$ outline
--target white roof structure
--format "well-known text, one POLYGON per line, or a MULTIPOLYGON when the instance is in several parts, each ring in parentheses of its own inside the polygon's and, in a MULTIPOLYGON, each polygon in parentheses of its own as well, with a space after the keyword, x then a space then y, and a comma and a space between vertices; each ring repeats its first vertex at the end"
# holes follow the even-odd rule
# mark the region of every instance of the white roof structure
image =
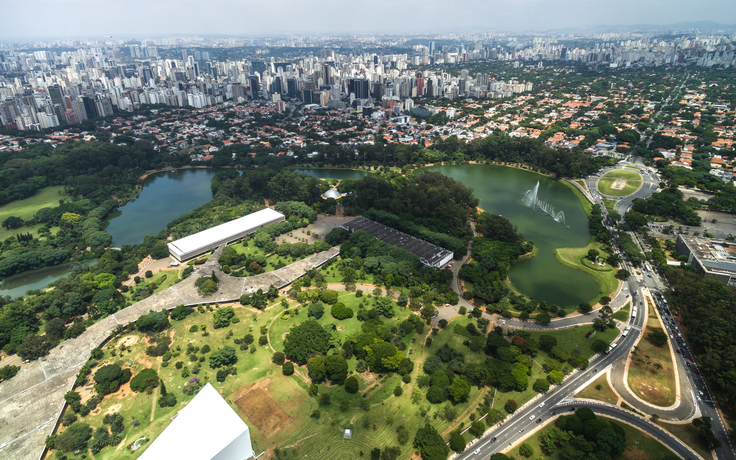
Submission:
POLYGON ((168 243, 170 254, 180 261, 186 260, 204 253, 215 247, 237 240, 248 234, 252 233, 265 225, 286 220, 284 215, 270 208, 262 210, 208 229, 172 242, 168 243))
POLYGON ((182 409, 171 423, 143 453, 139 459, 146 460, 174 459, 181 460, 243 460, 255 458, 252 446, 248 427, 228 404, 211 384, 207 383, 187 406, 182 409))

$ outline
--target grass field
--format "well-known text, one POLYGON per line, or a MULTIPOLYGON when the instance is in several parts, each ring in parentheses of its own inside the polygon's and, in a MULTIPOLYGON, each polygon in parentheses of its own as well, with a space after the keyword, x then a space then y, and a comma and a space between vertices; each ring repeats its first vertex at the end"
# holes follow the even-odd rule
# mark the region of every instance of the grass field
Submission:
POLYGON ((605 195, 617 197, 624 197, 632 194, 639 188, 642 182, 642 178, 640 174, 634 171, 626 170, 615 170, 603 175, 598 182, 598 190, 605 195), (618 179, 625 181, 625 185, 619 189, 613 187, 616 183, 618 179))
MULTIPOLYGON (((613 419, 607 418, 612 424, 616 424, 622 427, 625 433, 625 450, 621 458, 641 460, 661 460, 664 456, 672 453, 668 448, 649 435, 637 429, 613 419)), ((540 440, 543 434, 550 428, 547 427, 538 431, 524 441, 534 449, 534 454, 529 458, 536 459, 541 459, 558 460, 562 458, 560 455, 563 449, 558 449, 549 456, 545 455, 541 449, 540 444, 540 440)), ((505 454, 512 458, 521 459, 526 458, 520 455, 518 445, 505 454)))
MULTIPOLYGON (((172 356, 168 366, 163 366, 162 359, 146 355, 150 337, 140 332, 127 332, 109 341, 104 348, 105 357, 92 374, 102 365, 115 362, 124 367, 129 365, 134 376, 146 367, 157 369, 167 388, 178 400, 174 408, 160 408, 157 403, 158 389, 151 394, 131 392, 127 383, 116 393, 105 397, 93 413, 80 419, 94 428, 100 427, 106 411, 117 411, 125 417, 124 442, 95 454, 94 459, 138 458, 143 450, 125 454, 125 446, 142 436, 153 440, 166 428, 172 416, 194 397, 183 394, 182 388, 195 374, 184 377, 175 364, 179 361, 191 373, 195 364, 201 366, 196 376, 202 383, 211 382, 249 426, 256 453, 267 451, 263 458, 274 458, 274 447, 281 449, 280 459, 313 458, 340 460, 365 456, 375 447, 398 446, 402 452, 400 458, 409 458, 413 452, 411 438, 427 419, 444 436, 463 423, 465 427, 490 389, 472 387, 467 402, 451 405, 457 415, 451 422, 439 416, 450 403, 431 404, 425 399, 426 389, 418 389, 415 382, 422 372, 422 363, 446 343, 465 354, 466 362, 480 363, 488 358, 482 351, 474 352, 462 343, 468 338, 454 333, 454 326, 464 327, 472 320, 465 315, 454 318, 447 328, 432 336, 433 342, 430 347, 423 346, 428 328, 420 336, 414 331, 403 338, 407 346, 403 353, 415 363, 410 383, 403 383, 397 374, 355 373, 356 359, 348 360, 348 370, 360 379, 360 391, 356 394, 348 394, 342 386, 319 384, 319 393, 332 396, 329 406, 319 406, 318 399, 307 394, 310 382, 305 366, 297 366, 295 374, 286 378, 279 367, 271 363, 272 352, 283 350, 283 338, 291 327, 307 320, 307 308, 289 300, 287 314, 279 298, 272 302, 263 312, 233 304, 239 322, 226 328, 214 329, 213 316, 214 307, 194 312, 182 321, 173 321, 166 334, 171 338, 170 349, 172 356), (195 362, 185 353, 188 344, 198 347, 208 344, 213 351, 227 344, 238 350, 237 374, 229 376, 223 383, 216 382, 216 370, 209 368, 207 356, 197 352, 195 362), (255 395, 273 409, 265 413, 248 406, 248 395, 255 395), (250 333, 256 340, 249 350, 242 350, 232 341, 250 333), (409 431, 410 439, 406 445, 399 445, 397 430, 402 424, 409 431), (344 428, 353 429, 353 437, 349 442, 341 439, 344 428), (266 327, 266 345, 258 345, 262 327, 266 327), (273 413, 283 414, 275 425, 267 423, 273 413), (370 402, 370 410, 364 411, 357 406, 364 399, 370 402), (392 392, 397 385, 402 385, 403 394, 397 398, 392 392), (417 390, 420 396, 416 403, 412 401, 412 395, 417 390), (320 418, 309 417, 317 408, 320 412, 320 418), (347 400, 347 410, 339 405, 347 400), (208 334, 203 336, 203 325, 208 334)), ((500 393, 492 389, 492 406, 501 410, 508 399, 515 399, 521 406, 537 394, 530 388, 533 381, 546 375, 541 367, 535 364, 531 372, 529 389, 523 392, 500 393)), ((328 306, 319 323, 345 337, 360 331, 361 323, 356 317, 340 321, 333 318, 328 306)), ((370 308, 376 297, 366 294, 359 298, 353 293, 339 291, 339 300, 356 311, 361 307, 370 308)), ((413 313, 396 307, 396 318, 382 320, 389 330, 413 313)), ((75 389, 87 399, 93 392, 90 384, 75 389)), ((175 272, 170 271, 164 283, 175 280, 175 272)), ((151 280, 157 281, 161 275, 157 274, 151 280)))
POLYGON ((700 441, 697 428, 695 428, 691 423, 683 424, 670 424, 661 422, 657 422, 658 425, 669 432, 674 436, 693 449, 706 460, 711 460, 714 458, 711 451, 700 441))
POLYGON ((613 314, 613 318, 623 322, 628 322, 630 316, 631 304, 630 302, 627 302, 627 304, 619 310, 617 311, 613 314))
POLYGON ((596 305, 602 296, 610 295, 617 289, 619 281, 616 277, 617 270, 613 267, 607 264, 601 266, 595 265, 587 260, 586 257, 590 249, 595 249, 601 252, 600 258, 608 257, 606 253, 602 251, 602 244, 597 242, 591 242, 586 247, 580 248, 559 248, 555 250, 555 254, 558 261, 564 265, 583 272, 592 277, 597 283, 599 287, 599 292, 595 299, 592 299, 591 305, 596 305))
POLYGON ((575 395, 576 397, 581 398, 597 400, 611 404, 616 405, 618 401, 618 397, 608 383, 606 374, 603 374, 575 395), (600 384, 600 389, 597 388, 600 384))
POLYGON ((648 322, 641 340, 631 356, 627 382, 630 388, 638 397, 655 405, 663 407, 668 407, 675 403, 676 397, 675 371, 671 356, 669 342, 661 347, 657 347, 648 339, 647 334, 656 330, 664 330, 653 308, 650 303, 648 322), (658 371, 656 363, 662 366, 658 371))
MULTIPOLYGON (((618 329, 614 328, 602 332, 598 332, 589 339, 585 338, 586 334, 593 330, 592 325, 583 326, 575 327, 554 331, 530 331, 531 336, 537 338, 541 335, 549 335, 557 338, 557 345, 570 350, 579 350, 585 357, 590 357, 596 353, 591 348, 591 344, 595 339, 600 339, 608 343, 618 336, 618 329)), ((545 354, 541 350, 539 354, 545 354)))
MULTIPOLYGON (((25 220, 31 219, 37 211, 45 207, 55 207, 59 205, 59 200, 64 197, 59 193, 65 188, 62 186, 55 186, 51 187, 46 187, 38 191, 31 197, 21 200, 14 201, 4 206, 0 207, 0 222, 11 216, 19 217, 25 220)), ((37 231, 43 225, 34 225, 36 226, 22 227, 17 229, 9 230, 2 228, 0 230, 0 241, 19 233, 23 233, 30 232, 37 235, 37 231)))
POLYGON ((604 198, 602 200, 604 205, 606 209, 609 214, 615 211, 615 206, 617 202, 618 201, 610 199, 604 198))

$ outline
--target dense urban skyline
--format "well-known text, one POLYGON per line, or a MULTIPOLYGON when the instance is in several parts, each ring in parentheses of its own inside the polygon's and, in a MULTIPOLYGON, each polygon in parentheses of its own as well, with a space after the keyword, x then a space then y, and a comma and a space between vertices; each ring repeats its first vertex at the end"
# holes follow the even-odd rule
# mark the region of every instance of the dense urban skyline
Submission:
POLYGON ((25 2, 4 2, 2 8, 7 18, 33 18, 28 21, 6 21, 0 34, 0 40, 113 36, 142 38, 170 34, 232 34, 242 36, 300 33, 358 33, 406 33, 555 30, 573 28, 577 29, 607 26, 668 25, 684 22, 710 21, 727 26, 736 25, 736 3, 724 0, 703 0, 693 9, 693 3, 681 0, 672 2, 623 0, 615 2, 574 0, 556 0, 552 2, 540 2, 536 0, 495 0, 491 1, 463 0, 450 4, 434 1, 416 1, 390 2, 383 0, 371 3, 370 11, 359 15, 357 10, 332 0, 313 2, 282 0, 276 4, 247 2, 239 4, 218 0, 204 4, 190 0, 177 2, 132 0, 114 10, 101 10, 98 3, 87 0, 73 0, 61 3, 49 0, 32 0, 25 2))

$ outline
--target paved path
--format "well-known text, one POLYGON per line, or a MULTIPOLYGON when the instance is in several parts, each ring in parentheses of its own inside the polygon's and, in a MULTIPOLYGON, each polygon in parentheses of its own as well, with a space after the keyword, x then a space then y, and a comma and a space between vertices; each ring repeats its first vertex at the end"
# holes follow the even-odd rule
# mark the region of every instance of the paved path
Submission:
POLYGON ((45 438, 52 433, 64 407, 63 395, 72 388, 79 370, 89 358, 91 350, 105 342, 118 326, 129 324, 148 312, 175 308, 178 304, 193 305, 237 300, 244 294, 255 292, 259 288, 265 291, 272 285, 280 288, 289 284, 311 269, 318 267, 339 254, 339 247, 334 247, 272 272, 246 278, 236 278, 221 272, 217 260, 222 249, 218 249, 209 260, 187 278, 170 287, 95 323, 77 338, 65 341, 54 349, 46 356, 25 366, 14 378, 0 384, 0 458, 19 460, 37 460, 43 455, 45 438), (218 293, 204 297, 199 295, 194 284, 199 275, 209 275, 214 270, 219 280, 218 293))

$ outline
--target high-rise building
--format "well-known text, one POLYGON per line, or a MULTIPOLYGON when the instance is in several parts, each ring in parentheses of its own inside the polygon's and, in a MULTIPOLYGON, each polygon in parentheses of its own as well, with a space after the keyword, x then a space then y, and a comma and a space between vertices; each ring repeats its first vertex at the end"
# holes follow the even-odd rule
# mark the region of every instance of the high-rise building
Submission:
POLYGON ((251 93, 251 99, 255 99, 259 98, 260 84, 260 79, 258 75, 253 75, 249 76, 249 85, 251 93))
POLYGON ((435 41, 430 41, 429 44, 429 55, 432 56, 435 54, 436 49, 436 45, 435 41))
POLYGON ((356 98, 361 99, 368 99, 370 95, 370 82, 365 79, 357 79, 353 81, 354 85, 354 91, 356 98))

